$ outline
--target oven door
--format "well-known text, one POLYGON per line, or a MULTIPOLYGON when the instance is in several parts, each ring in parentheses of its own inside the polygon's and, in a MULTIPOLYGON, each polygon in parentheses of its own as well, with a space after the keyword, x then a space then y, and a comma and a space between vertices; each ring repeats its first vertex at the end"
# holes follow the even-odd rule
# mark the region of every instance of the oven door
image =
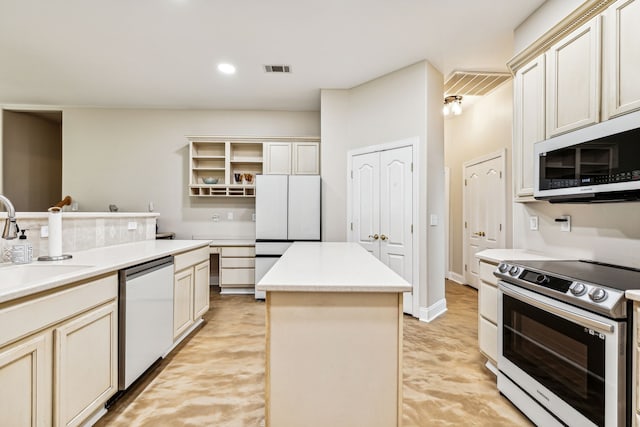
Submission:
MULTIPOLYGON (((498 368, 501 374, 526 393, 521 396, 527 396, 563 422, 569 425, 624 426, 626 422, 626 399, 625 382, 626 360, 626 322, 615 321, 502 281, 499 281, 499 307, 498 368)), ((526 408, 519 408, 528 415, 526 408)))

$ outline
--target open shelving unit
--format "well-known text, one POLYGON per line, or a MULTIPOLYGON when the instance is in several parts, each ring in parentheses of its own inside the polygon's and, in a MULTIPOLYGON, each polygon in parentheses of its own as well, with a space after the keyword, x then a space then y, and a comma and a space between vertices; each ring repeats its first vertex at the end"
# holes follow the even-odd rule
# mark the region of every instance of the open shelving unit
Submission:
POLYGON ((188 137, 189 143, 190 176, 189 187, 189 195, 203 197, 255 197, 255 176, 262 173, 263 162, 262 151, 262 140, 258 141, 249 139, 206 137, 188 137), (204 179, 208 177, 219 179, 216 184, 205 184, 204 179))

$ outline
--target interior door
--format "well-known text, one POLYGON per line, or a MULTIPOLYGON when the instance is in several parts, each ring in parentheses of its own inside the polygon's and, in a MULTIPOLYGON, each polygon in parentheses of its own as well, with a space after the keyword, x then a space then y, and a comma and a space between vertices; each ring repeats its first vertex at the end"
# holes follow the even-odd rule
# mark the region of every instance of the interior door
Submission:
POLYGON ((357 242, 376 257, 380 258, 379 232, 380 214, 380 201, 379 178, 380 170, 379 165, 380 157, 378 152, 359 155, 353 157, 352 170, 353 175, 352 180, 353 214, 352 221, 353 225, 352 240, 357 242))
MULTIPOLYGON (((350 234, 350 241, 357 242, 407 281, 413 284, 413 253, 412 249, 413 197, 412 164, 413 150, 411 146, 397 148, 352 156, 352 182, 351 194, 353 230, 350 234)), ((404 312, 413 314, 413 292, 405 292, 403 299, 404 312)))
MULTIPOLYGON (((412 146, 389 150, 380 152, 380 228, 380 260, 410 283, 413 283, 412 264, 412 218, 413 214, 412 161, 412 146)), ((404 295, 404 311, 412 313, 412 293, 407 291, 404 295)))
POLYGON ((501 154, 466 166, 464 170, 465 186, 464 192, 465 216, 465 244, 466 248, 465 267, 465 282, 478 289, 479 277, 479 262, 475 256, 476 253, 485 249, 504 247, 504 233, 503 229, 505 197, 503 178, 503 170, 504 160, 501 154))

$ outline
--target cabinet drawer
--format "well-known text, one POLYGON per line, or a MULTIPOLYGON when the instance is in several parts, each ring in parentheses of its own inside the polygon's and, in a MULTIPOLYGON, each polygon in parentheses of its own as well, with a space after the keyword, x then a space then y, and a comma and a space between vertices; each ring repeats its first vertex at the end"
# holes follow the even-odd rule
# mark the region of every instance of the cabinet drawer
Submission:
POLYGON ((175 255, 174 260, 174 271, 177 272, 182 270, 186 268, 200 263, 209 259, 209 254, 210 250, 209 245, 201 248, 186 252, 175 255))
POLYGON ((111 300, 116 299, 118 294, 118 285, 117 272, 108 275, 41 297, 12 305, 0 310, 0 347, 33 332, 44 328, 111 300))
POLYGON ((255 281, 255 270, 252 268, 236 268, 230 269, 222 268, 220 272, 220 286, 223 287, 227 285, 254 285, 255 281))
POLYGON ((222 258, 220 264, 222 268, 255 268, 255 258, 222 258))
POLYGON ((251 246, 252 247, 221 247, 221 257, 255 257, 255 247, 251 246))
POLYGON ((497 267, 497 265, 484 261, 480 261, 480 268, 479 275, 481 280, 493 285, 497 287, 497 278, 493 274, 497 267))
POLYGON ((483 281, 480 281, 479 298, 479 315, 496 324, 497 324, 497 310, 498 296, 497 287, 494 286, 483 281))
POLYGON ((496 364, 497 359, 497 338, 498 334, 496 325, 481 317, 479 319, 479 325, 478 338, 480 350, 496 364))

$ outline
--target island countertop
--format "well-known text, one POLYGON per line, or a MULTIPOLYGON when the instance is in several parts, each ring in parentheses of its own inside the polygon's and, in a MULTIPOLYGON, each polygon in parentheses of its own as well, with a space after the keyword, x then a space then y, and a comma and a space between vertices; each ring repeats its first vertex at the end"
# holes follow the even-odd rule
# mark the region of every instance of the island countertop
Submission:
POLYGON ((298 292, 409 292, 412 288, 409 283, 356 243, 346 242, 296 242, 288 249, 280 259, 265 275, 256 285, 256 290, 271 291, 298 292))

